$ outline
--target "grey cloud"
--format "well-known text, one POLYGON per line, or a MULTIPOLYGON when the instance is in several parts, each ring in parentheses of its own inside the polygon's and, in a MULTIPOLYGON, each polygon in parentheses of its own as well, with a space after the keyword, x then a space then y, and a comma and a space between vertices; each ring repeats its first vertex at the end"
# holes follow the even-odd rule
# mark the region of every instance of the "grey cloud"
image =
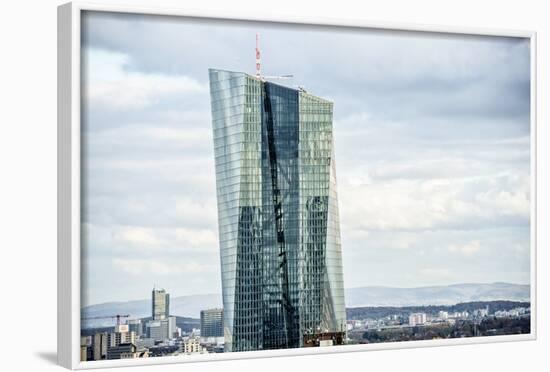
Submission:
MULTIPOLYGON (((433 34, 340 28, 327 29, 312 27, 221 21, 203 21, 184 18, 138 17, 127 15, 89 14, 86 19, 96 25, 95 32, 84 33, 86 42, 92 46, 125 52, 134 57, 134 61, 128 68, 143 71, 157 71, 192 74, 204 82, 207 78, 206 68, 213 67, 250 71, 254 68, 253 44, 255 31, 261 34, 263 64, 266 71, 273 73, 293 73, 296 77, 294 83, 307 86, 320 95, 332 97, 347 96, 351 90, 355 100, 370 108, 376 108, 387 117, 426 114, 455 115, 517 116, 525 114, 529 96, 529 62, 528 43, 522 39, 433 34)), ((337 100, 343 112, 348 112, 347 100, 337 100)))
MULTIPOLYGON (((254 34, 260 32, 263 71, 268 74, 295 74, 292 85, 302 85, 315 94, 335 101, 334 121, 346 287, 369 285, 407 286, 470 281, 507 281, 523 283, 529 282, 529 148, 529 45, 525 39, 332 28, 202 20, 88 12, 83 19, 83 46, 89 51, 108 51, 128 57, 121 70, 144 77, 159 74, 177 79, 188 78, 206 86, 208 67, 254 72, 254 34), (443 181, 442 189, 430 188, 432 183, 443 181)), ((142 298, 153 282, 169 281, 175 293, 183 295, 192 291, 219 292, 218 253, 207 238, 199 247, 191 247, 168 231, 184 228, 200 234, 216 234, 215 183, 208 91, 183 91, 149 99, 144 106, 107 107, 102 101, 83 100, 84 187, 83 218, 94 229, 84 254, 85 299, 87 303, 119 299, 142 298), (138 229, 137 241, 120 239, 129 227, 138 229), (117 275, 121 271, 137 285, 130 286, 117 275)), ((91 87, 90 74, 85 74, 84 90, 91 87)), ((85 70, 92 67, 83 58, 85 70)))

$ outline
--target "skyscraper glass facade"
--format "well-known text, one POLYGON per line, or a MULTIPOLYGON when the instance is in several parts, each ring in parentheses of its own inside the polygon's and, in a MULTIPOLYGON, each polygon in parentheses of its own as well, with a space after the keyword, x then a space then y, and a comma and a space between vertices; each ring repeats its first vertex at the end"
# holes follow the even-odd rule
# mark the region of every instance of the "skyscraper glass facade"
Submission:
POLYGON ((163 289, 158 289, 154 288, 152 292, 152 319, 157 320, 166 319, 169 315, 169 294, 163 289))
POLYGON ((331 335, 341 341, 345 330, 345 314, 341 252, 332 129, 333 103, 302 91, 269 82, 244 73, 210 69, 210 83, 215 155, 224 317, 225 351, 239 351, 303 347, 311 339, 331 335))
POLYGON ((202 310, 200 313, 201 337, 223 337, 223 309, 210 309, 206 310, 202 310))

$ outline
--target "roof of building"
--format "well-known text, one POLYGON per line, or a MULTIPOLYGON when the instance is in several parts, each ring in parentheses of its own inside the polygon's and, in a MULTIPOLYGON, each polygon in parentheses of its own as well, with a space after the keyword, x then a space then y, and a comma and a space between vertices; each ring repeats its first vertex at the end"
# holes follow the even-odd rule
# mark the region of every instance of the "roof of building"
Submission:
POLYGON ((302 86, 292 87, 294 86, 289 86, 271 81, 266 79, 259 78, 256 76, 245 72, 239 71, 234 71, 212 68, 208 68, 209 72, 212 71, 224 72, 237 74, 241 74, 258 81, 266 83, 266 82, 275 85, 298 92, 302 94, 317 98, 317 99, 333 104, 331 100, 314 95, 309 92, 302 86))

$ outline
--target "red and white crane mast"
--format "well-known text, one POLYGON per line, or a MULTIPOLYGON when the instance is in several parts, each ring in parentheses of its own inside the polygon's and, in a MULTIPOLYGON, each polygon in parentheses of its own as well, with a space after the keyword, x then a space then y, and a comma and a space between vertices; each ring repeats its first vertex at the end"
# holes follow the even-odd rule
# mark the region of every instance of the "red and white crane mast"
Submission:
POLYGON ((260 34, 256 33, 256 46, 255 50, 256 58, 256 76, 257 78, 262 80, 269 79, 289 79, 293 78, 293 75, 287 75, 269 76, 265 76, 261 74, 261 55, 259 47, 259 35, 260 34))

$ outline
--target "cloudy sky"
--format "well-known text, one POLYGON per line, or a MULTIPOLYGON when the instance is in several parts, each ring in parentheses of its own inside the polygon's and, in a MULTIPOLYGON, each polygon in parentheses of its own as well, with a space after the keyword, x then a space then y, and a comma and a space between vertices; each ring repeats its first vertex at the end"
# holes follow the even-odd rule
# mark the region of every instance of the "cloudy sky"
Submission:
POLYGON ((295 78, 287 84, 304 86, 312 93, 334 101, 334 126, 345 284, 346 288, 371 285, 409 287, 467 282, 496 282, 529 283, 530 138, 529 117, 529 45, 526 39, 464 36, 219 21, 87 12, 83 18, 83 260, 82 305, 147 298, 153 285, 166 288, 173 296, 221 292, 214 169, 207 69, 211 67, 255 73, 254 34, 259 32, 264 74, 293 74, 295 78))

